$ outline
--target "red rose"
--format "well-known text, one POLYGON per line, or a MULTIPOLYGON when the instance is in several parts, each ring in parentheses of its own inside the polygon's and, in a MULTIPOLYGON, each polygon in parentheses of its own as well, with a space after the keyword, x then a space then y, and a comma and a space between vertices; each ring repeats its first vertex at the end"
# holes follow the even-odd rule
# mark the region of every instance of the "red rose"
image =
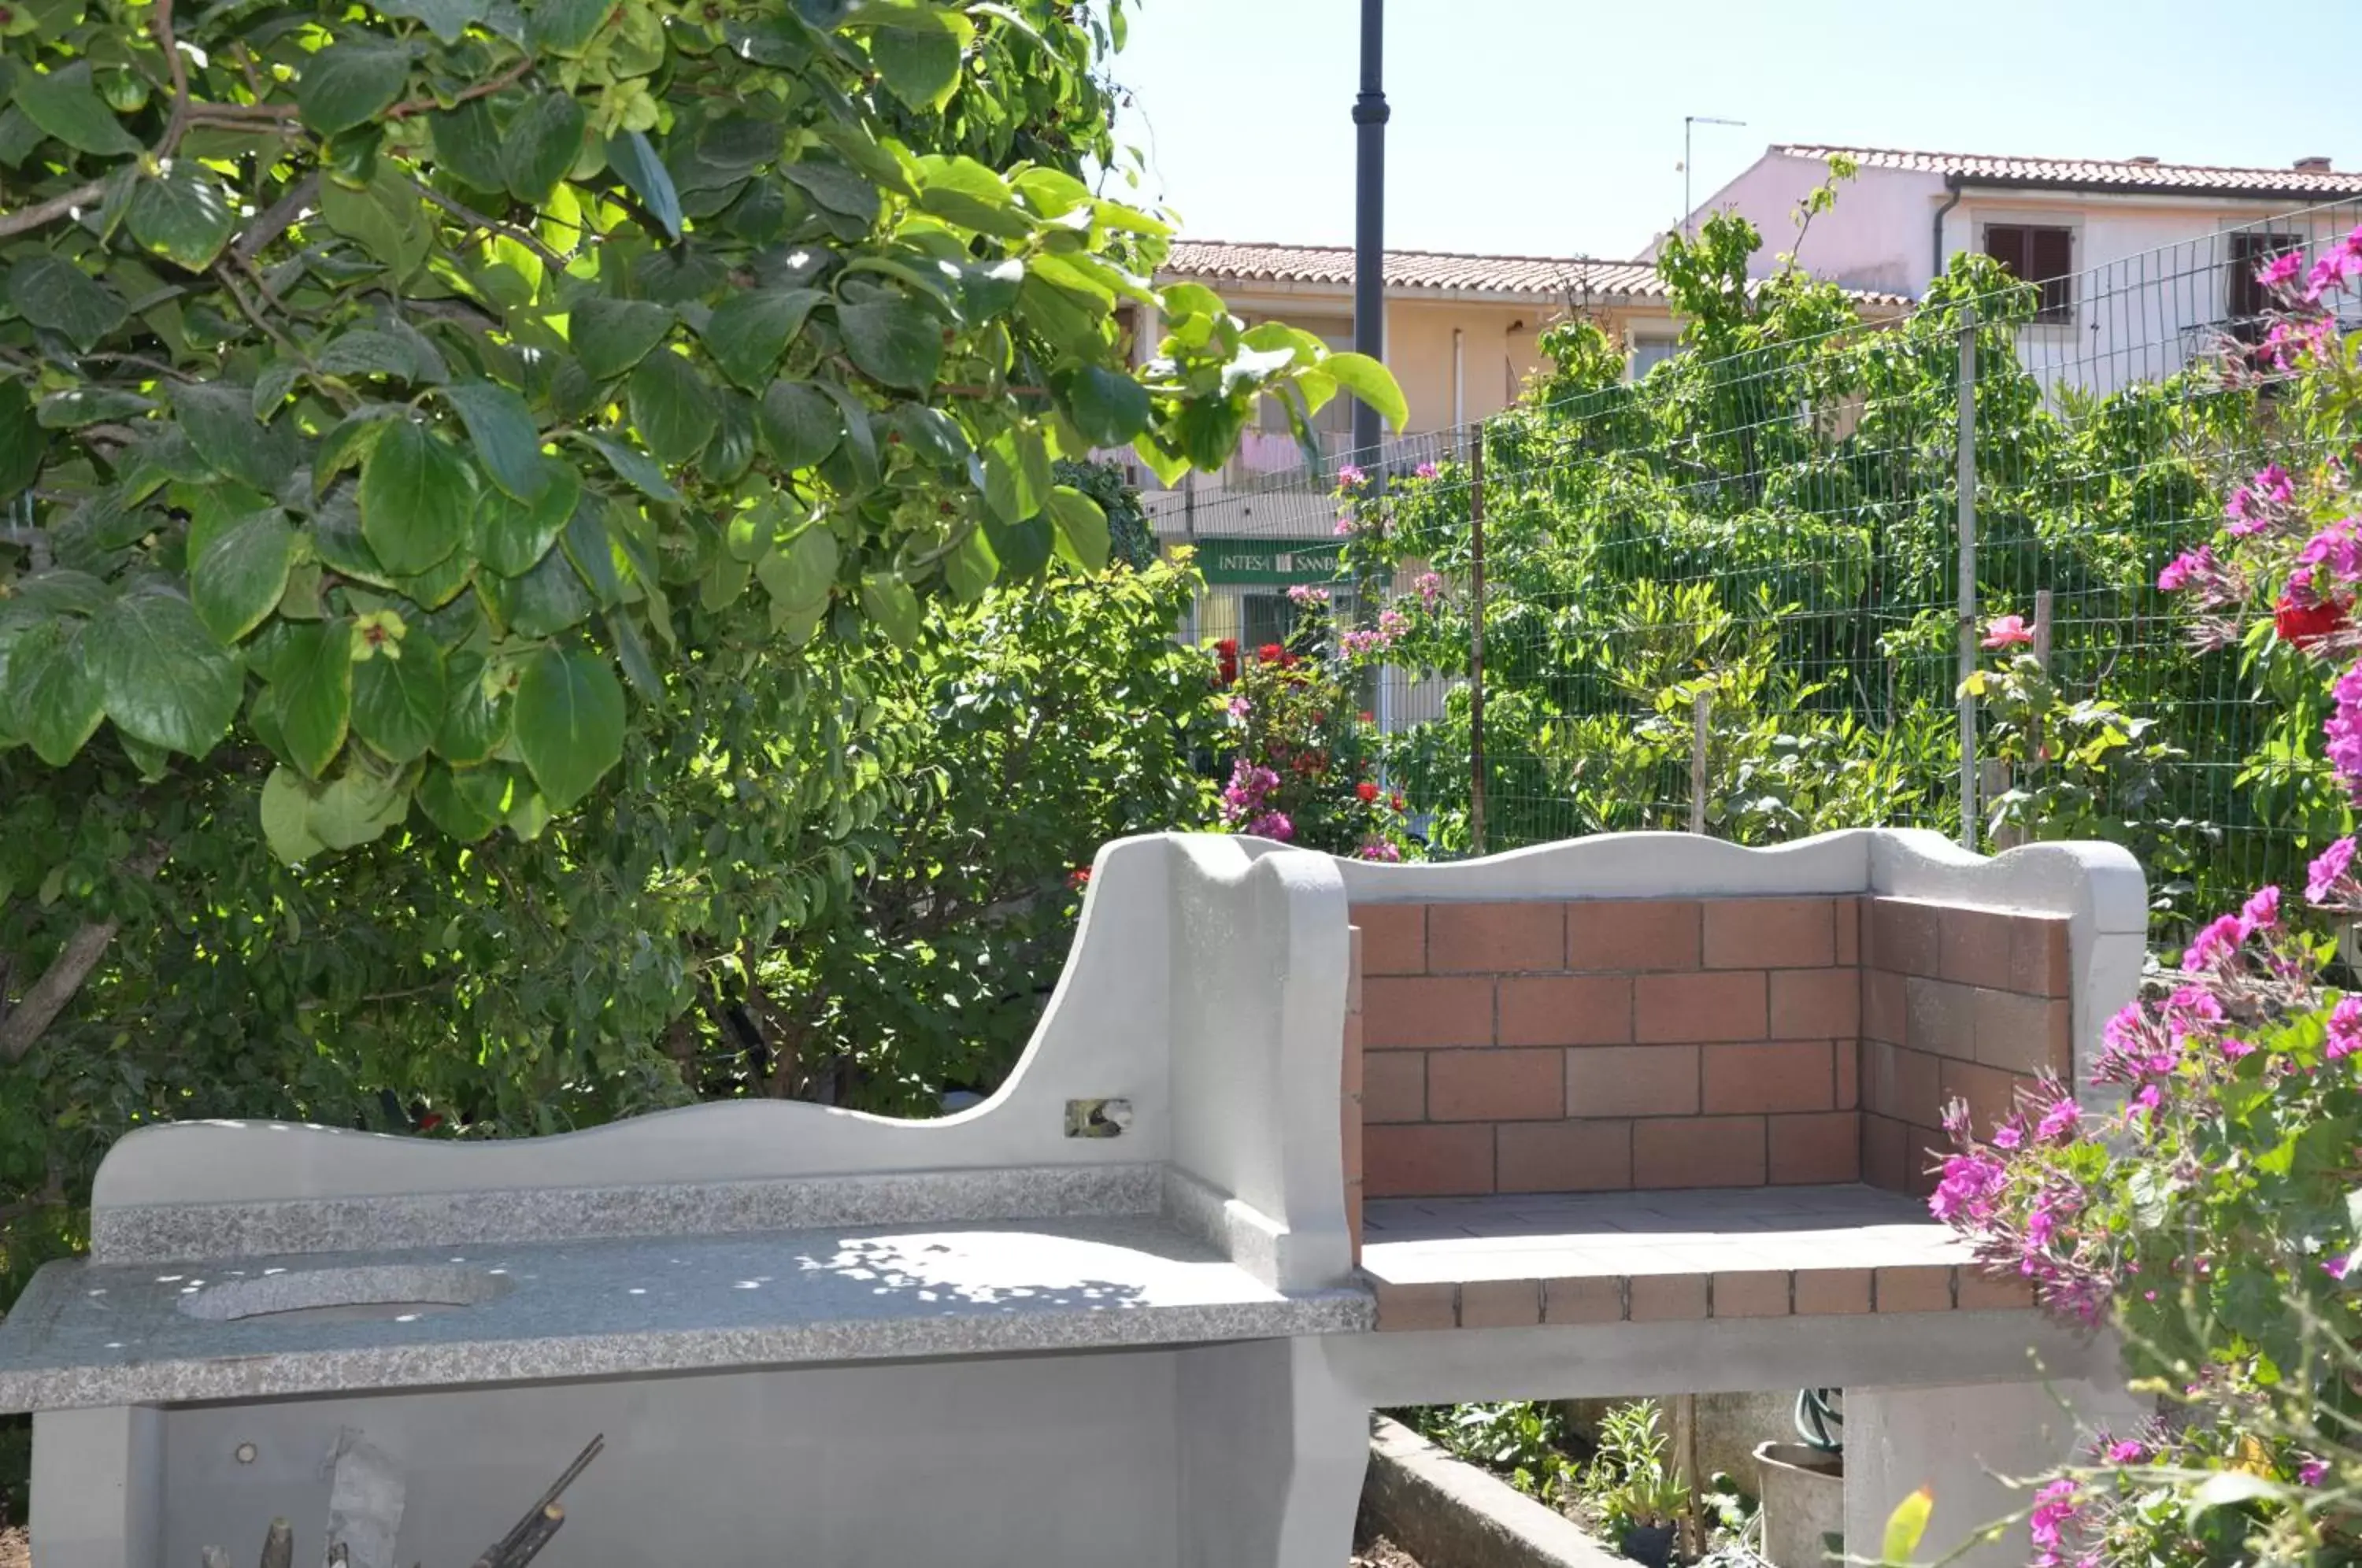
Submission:
POLYGON ((1406 804, 1404 797, 1397 793, 1391 797, 1390 803, 1392 810, 1400 813, 1406 810, 1406 804))
POLYGON ((1264 665, 1282 664, 1286 662, 1286 651, 1281 645, 1275 643, 1264 645, 1257 650, 1258 662, 1264 665))
POLYGON ((2292 592, 2284 593, 2276 604, 2275 627, 2279 639, 2301 649, 2345 628, 2352 601, 2303 602, 2292 592))
POLYGON ((1379 792, 1377 785, 1374 782, 1364 780, 1356 786, 1356 794, 1363 803, 1374 803, 1377 799, 1379 792))
POLYGON ((1091 869, 1086 867, 1074 868, 1068 875, 1067 883, 1070 889, 1076 891, 1081 891, 1087 888, 1091 878, 1091 869))

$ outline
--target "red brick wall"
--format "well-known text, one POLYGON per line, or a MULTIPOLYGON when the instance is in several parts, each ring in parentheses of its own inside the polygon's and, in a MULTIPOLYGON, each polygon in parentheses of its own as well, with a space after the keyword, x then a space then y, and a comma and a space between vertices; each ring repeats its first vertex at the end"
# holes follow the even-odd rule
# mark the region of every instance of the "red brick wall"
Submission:
POLYGON ((1357 1143, 1349 1130, 1349 1198, 1486 1194, 1863 1181, 1898 1190, 1926 1191, 1944 1104, 1959 1096, 1986 1128, 2043 1072, 2072 1072, 2067 921, 1892 898, 1809 897, 1357 905, 1356 1010, 1348 1018, 1348 1119, 1363 1121, 1357 1143))
POLYGON ((2071 1076, 2070 972, 2066 920, 1876 897, 1863 901, 1862 1023, 1863 1178, 1873 1185, 1917 1193, 1931 1188, 1933 1154, 1947 1146, 1940 1126, 1942 1107, 1957 1097, 1968 1102, 1979 1131, 1988 1130, 2044 1070, 2066 1079, 2071 1076))
POLYGON ((1860 1178, 1861 1141, 1857 1093, 1861 994, 1856 898, 1801 898, 1355 905, 1352 920, 1363 932, 1363 1178, 1369 1197, 1842 1182, 1860 1178))

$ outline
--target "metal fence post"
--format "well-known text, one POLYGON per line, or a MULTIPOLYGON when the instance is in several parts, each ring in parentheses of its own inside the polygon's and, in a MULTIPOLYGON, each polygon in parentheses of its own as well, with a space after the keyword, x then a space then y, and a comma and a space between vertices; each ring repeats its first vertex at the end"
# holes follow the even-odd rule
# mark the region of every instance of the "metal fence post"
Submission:
MULTIPOLYGON (((1970 304, 1959 334, 1958 381, 1957 502, 1959 566, 1958 603, 1959 679, 1965 684, 1978 668, 1975 406, 1976 358, 1974 306, 1970 304)), ((1960 845, 1973 853, 1978 844, 1977 715, 1975 699, 1963 690, 1958 699, 1959 746, 1960 845)))
POLYGON ((1472 537, 1471 602, 1471 848, 1478 857, 1485 853, 1486 837, 1485 805, 1486 793, 1484 741, 1485 697, 1484 637, 1485 613, 1484 433, 1480 425, 1472 441, 1469 454, 1472 537))
POLYGON ((1706 831, 1706 812, 1708 783, 1708 736, 1711 694, 1701 690, 1694 699, 1693 744, 1691 764, 1691 802, 1689 832, 1702 836, 1706 831))

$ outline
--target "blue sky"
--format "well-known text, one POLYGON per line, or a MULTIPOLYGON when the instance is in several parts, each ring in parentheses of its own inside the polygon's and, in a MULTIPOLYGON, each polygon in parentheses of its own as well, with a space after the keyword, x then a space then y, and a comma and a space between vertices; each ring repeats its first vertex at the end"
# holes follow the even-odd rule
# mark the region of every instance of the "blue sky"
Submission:
MULTIPOLYGON (((2362 169, 2362 116, 2326 62, 2362 57, 2362 3, 2310 7, 2297 22, 2233 0, 1986 0, 1940 10, 1885 0, 1388 0, 1388 243, 1407 248, 1628 257, 1679 216, 1683 115, 1741 118, 1744 128, 1698 127, 1693 180, 1699 201, 1773 142, 1809 142, 2053 156, 2157 156, 2170 161, 2284 166, 2302 155, 2330 155, 2339 169, 2362 169), (2275 37, 2291 40, 2289 74, 2269 68, 2275 37)), ((1358 0, 1139 0, 1116 75, 1136 98, 1119 130, 1150 160, 1142 194, 1177 209, 1191 237, 1346 244, 1352 237, 1358 0)))

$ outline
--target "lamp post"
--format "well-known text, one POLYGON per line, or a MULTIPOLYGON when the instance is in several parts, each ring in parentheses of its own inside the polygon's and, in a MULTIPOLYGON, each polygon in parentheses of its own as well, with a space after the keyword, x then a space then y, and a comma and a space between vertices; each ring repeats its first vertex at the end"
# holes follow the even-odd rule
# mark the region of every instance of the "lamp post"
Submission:
MULTIPOLYGON (((1390 114, 1383 91, 1383 0, 1361 0, 1360 90, 1351 115, 1357 130, 1356 247, 1354 296, 1354 349, 1381 361, 1385 357, 1384 234, 1385 130, 1390 114)), ((1356 463, 1375 468, 1380 437, 1378 414, 1365 403, 1354 400, 1352 434, 1356 463)))
POLYGON ((1742 127, 1747 123, 1734 119, 1705 116, 1683 116, 1684 145, 1682 167, 1683 174, 1683 209, 1679 227, 1685 238, 1693 236, 1690 220, 1694 209, 1691 192, 1692 144, 1694 125, 1700 124, 1728 127, 1742 127))

